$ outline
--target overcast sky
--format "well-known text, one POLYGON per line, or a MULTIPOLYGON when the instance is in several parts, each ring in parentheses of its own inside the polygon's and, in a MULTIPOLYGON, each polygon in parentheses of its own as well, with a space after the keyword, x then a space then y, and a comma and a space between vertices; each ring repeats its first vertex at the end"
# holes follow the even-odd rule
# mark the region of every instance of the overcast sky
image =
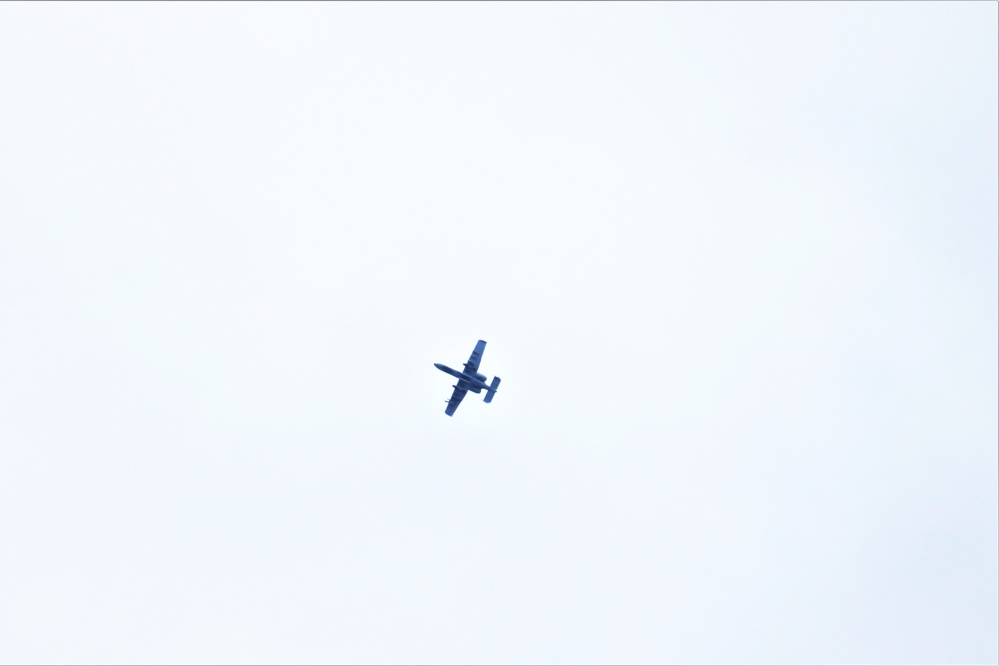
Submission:
POLYGON ((999 657, 997 422, 999 345, 997 4, 991 2, 909 3, 57 4, 0 4, 0 661, 8 663, 995 663, 999 657), (452 419, 442 413, 453 382, 432 364, 461 365, 479 338, 488 341, 480 371, 503 380, 492 405, 470 393, 452 419))

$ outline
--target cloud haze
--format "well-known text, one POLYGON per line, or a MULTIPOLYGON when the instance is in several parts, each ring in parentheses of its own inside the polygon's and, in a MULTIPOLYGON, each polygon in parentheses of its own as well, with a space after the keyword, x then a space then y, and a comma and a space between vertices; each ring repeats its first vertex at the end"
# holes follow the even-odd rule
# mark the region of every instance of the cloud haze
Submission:
POLYGON ((0 8, 0 504, 0 661, 11 663, 996 663, 999 624, 997 294, 997 7, 992 3, 7 4, 0 8), (442 414, 452 381, 431 364, 460 365, 478 338, 488 340, 481 371, 504 379, 492 405, 470 393, 452 420, 442 414))

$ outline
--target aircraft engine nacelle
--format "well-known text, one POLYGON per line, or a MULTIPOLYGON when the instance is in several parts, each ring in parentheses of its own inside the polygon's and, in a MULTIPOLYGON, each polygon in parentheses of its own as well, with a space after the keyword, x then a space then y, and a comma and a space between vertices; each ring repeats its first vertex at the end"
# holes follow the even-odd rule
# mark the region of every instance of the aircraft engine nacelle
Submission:
POLYGON ((483 383, 479 384, 474 382, 470 382, 471 386, 469 390, 477 394, 481 393, 482 385, 485 384, 486 376, 480 373, 476 372, 473 376, 477 381, 483 383))

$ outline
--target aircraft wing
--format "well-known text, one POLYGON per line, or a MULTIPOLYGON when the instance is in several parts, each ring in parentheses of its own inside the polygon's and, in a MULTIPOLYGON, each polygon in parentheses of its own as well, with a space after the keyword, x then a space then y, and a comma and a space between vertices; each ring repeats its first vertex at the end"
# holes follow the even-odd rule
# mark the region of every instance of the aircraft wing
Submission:
POLYGON ((473 373, 477 371, 486 345, 486 341, 479 340, 469 358, 468 362, 465 363, 465 373, 473 373))
POLYGON ((467 393, 467 390, 455 388, 444 412, 449 416, 452 416, 467 393))

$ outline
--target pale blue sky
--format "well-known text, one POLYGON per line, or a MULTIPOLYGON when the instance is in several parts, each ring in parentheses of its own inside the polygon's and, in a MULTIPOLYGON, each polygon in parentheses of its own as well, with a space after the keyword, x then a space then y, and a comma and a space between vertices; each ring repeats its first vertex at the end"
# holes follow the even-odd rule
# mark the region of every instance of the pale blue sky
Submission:
POLYGON ((995 663, 999 658, 998 339, 997 4, 991 3, 498 3, 0 4, 0 663, 995 663), (492 405, 471 394, 451 420, 442 413, 453 382, 432 365, 462 363, 479 337, 488 341, 481 370, 504 380, 492 405))

